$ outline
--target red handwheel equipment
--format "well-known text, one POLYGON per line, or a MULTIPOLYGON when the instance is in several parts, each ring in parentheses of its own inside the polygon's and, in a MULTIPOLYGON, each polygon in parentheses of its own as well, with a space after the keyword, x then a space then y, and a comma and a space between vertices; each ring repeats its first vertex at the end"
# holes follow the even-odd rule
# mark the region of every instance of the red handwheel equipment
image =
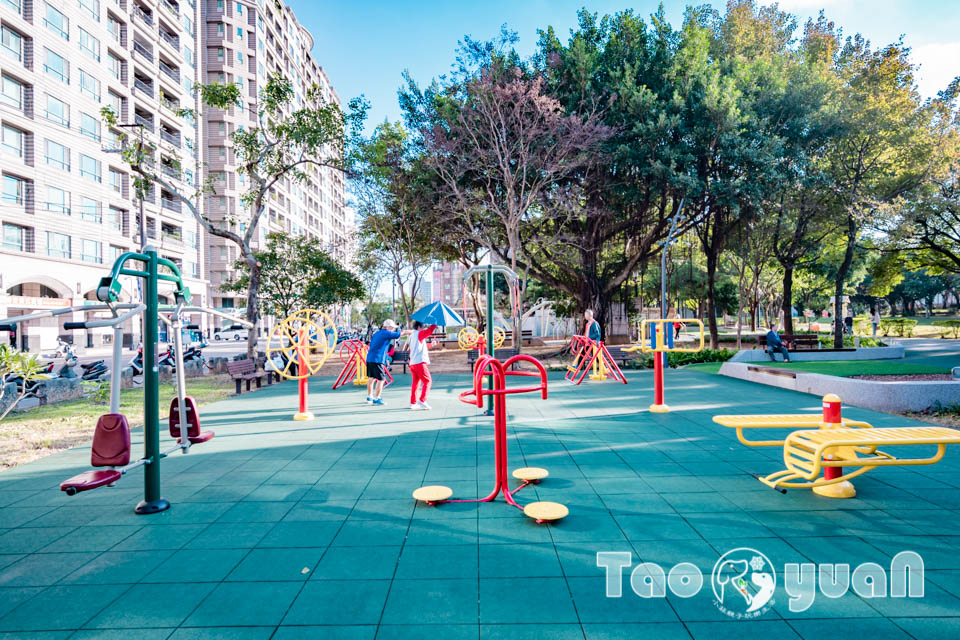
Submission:
POLYGON ((474 371, 473 387, 459 395, 461 401, 482 409, 484 396, 492 397, 494 406, 495 484, 489 496, 477 499, 452 499, 453 491, 448 487, 437 485, 420 487, 412 493, 414 498, 432 506, 448 502, 493 502, 501 492, 508 504, 521 510, 528 516, 541 523, 558 520, 568 515, 567 506, 554 502, 539 501, 521 505, 515 500, 514 495, 528 485, 538 483, 549 475, 546 469, 532 467, 515 469, 512 475, 522 483, 513 489, 509 487, 506 396, 510 394, 540 392, 542 399, 548 399, 547 375, 544 367, 537 359, 525 354, 520 354, 502 362, 489 355, 481 356, 474 371), (517 388, 506 388, 507 376, 521 376, 538 378, 537 386, 517 388), (535 366, 535 371, 511 370, 511 366, 520 362, 528 362, 535 366), (489 377, 493 383, 488 388, 484 388, 484 380, 489 377))

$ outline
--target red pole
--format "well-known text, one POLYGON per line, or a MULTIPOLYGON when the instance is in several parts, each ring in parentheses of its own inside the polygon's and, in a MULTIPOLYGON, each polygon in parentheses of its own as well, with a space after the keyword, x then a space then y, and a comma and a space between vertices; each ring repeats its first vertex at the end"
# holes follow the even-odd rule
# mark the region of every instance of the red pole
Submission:
POLYGON ((298 381, 298 389, 299 409, 297 414, 292 418, 296 421, 310 420, 316 417, 307 409, 308 393, 308 384, 309 370, 306 361, 306 354, 304 346, 306 338, 306 333, 305 328, 301 327, 300 332, 297 351, 298 365, 298 375, 301 376, 298 381))
MULTIPOLYGON (((829 394, 823 397, 822 408, 823 412, 822 417, 823 423, 820 428, 843 428, 842 417, 842 401, 836 394, 829 394)), ((824 497, 841 498, 850 498, 856 495, 855 487, 848 481, 844 481, 828 485, 812 488, 813 492, 824 497)), ((843 473, 843 468, 838 466, 824 466, 824 480, 831 480, 841 477, 843 473)), ((824 456, 825 461, 833 457, 824 456)))

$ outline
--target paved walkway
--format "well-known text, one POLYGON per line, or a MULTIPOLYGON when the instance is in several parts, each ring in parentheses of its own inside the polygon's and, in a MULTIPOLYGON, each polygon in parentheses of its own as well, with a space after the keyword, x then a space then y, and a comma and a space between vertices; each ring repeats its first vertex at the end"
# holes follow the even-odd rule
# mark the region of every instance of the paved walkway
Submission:
POLYGON ((951 367, 960 366, 960 340, 943 339, 905 338, 896 340, 905 346, 905 361, 910 363, 933 366, 951 367))
MULTIPOLYGON (((729 431, 710 422, 714 413, 818 410, 816 398, 712 375, 672 371, 667 374, 667 399, 674 413, 650 415, 651 373, 630 372, 630 385, 587 382, 575 388, 553 378, 549 401, 528 395, 509 396, 511 466, 545 466, 552 476, 517 497, 556 500, 570 507, 570 517, 554 526, 537 525, 504 503, 416 506, 409 492, 424 483, 447 483, 459 497, 477 497, 492 486, 492 433, 489 420, 455 399, 467 376, 438 376, 431 414, 405 410, 405 388, 387 389, 387 408, 367 407, 353 389, 329 392, 328 381, 312 383, 315 422, 292 423, 296 388, 290 382, 204 408, 204 424, 218 433, 212 442, 163 462, 164 492, 174 506, 162 515, 136 516, 131 511, 141 494, 141 473, 135 470, 118 485, 67 498, 56 489, 61 480, 86 468, 87 449, 75 449, 0 475, 0 638, 350 638, 517 639, 706 638, 960 638, 960 452, 953 450, 939 466, 877 471, 857 481, 858 499, 837 502, 798 490, 782 495, 767 489, 749 475, 779 469, 778 451, 742 448, 729 431), (805 613, 791 613, 780 575, 772 609, 755 621, 735 621, 718 611, 710 587, 710 571, 721 554, 746 545, 764 553, 779 570, 788 562, 874 562, 887 567, 893 554, 908 548, 923 554, 927 569, 924 599, 863 599, 851 593, 833 601, 820 595, 805 613), (705 572, 705 587, 695 597, 643 599, 634 595, 625 578, 623 598, 606 598, 603 573, 596 566, 597 551, 627 551, 635 562, 692 563, 705 572)), ((852 408, 847 414, 886 426, 904 420, 852 408)))

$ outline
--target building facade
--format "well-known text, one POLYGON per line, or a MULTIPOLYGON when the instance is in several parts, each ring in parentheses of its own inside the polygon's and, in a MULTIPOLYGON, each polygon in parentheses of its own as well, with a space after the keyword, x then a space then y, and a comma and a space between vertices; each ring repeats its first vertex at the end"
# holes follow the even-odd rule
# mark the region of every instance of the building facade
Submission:
MULTIPOLYGON (((258 126, 257 98, 259 90, 273 73, 281 73, 292 83, 295 96, 294 109, 302 104, 307 91, 314 85, 318 86, 327 102, 341 104, 324 71, 312 56, 313 37, 297 20, 292 10, 279 0, 201 0, 202 27, 201 60, 205 82, 237 82, 241 91, 241 103, 227 110, 206 109, 204 116, 206 167, 216 192, 206 197, 206 210, 211 220, 218 221, 228 218, 236 222, 235 231, 244 232, 251 212, 244 207, 241 197, 249 186, 237 170, 236 159, 229 145, 230 134, 239 129, 258 126)), ((314 166, 306 166, 307 179, 298 183, 282 179, 273 190, 259 222, 255 244, 262 245, 268 233, 273 232, 317 238, 344 261, 349 247, 344 177, 342 171, 314 166)), ((246 307, 246 297, 220 290, 220 285, 234 278, 238 247, 223 239, 210 237, 207 261, 213 306, 226 310, 246 307)), ((269 317, 261 330, 269 331, 269 317)))
MULTIPOLYGON (((234 163, 228 135, 241 127, 257 126, 257 94, 268 74, 279 70, 292 80, 299 100, 313 83, 321 86, 328 100, 339 102, 325 74, 309 53, 314 41, 288 8, 277 0, 246 2, 219 0, 0 0, 2 90, 0 97, 2 197, 0 204, 0 318, 93 301, 96 284, 120 253, 140 247, 141 205, 147 242, 178 265, 198 303, 238 311, 245 301, 219 291, 219 284, 231 277, 238 249, 229 242, 208 235, 173 194, 157 186, 139 200, 128 167, 117 152, 117 135, 143 136, 153 150, 149 162, 184 194, 192 194, 206 174, 213 177, 216 192, 198 204, 213 221, 229 217, 245 225, 240 197, 247 188, 234 163), (198 109, 195 82, 236 81, 242 90, 243 104, 226 111, 198 109), (100 113, 105 106, 113 110, 122 128, 107 127, 100 113)), ((332 248, 347 246, 342 172, 311 167, 309 180, 302 184, 282 183, 273 193, 258 230, 260 243, 269 231, 315 236, 332 248)), ((109 342, 111 333, 64 330, 64 322, 81 319, 66 314, 55 319, 32 321, 14 337, 19 346, 33 350, 52 348, 58 337, 93 348, 109 342)), ((191 319, 208 333, 222 321, 200 316, 191 319)), ((134 346, 139 339, 139 328, 132 321, 123 338, 134 346)), ((135 282, 125 282, 125 299, 139 298, 135 282)))
POLYGON ((465 269, 459 263, 444 263, 435 267, 433 273, 431 294, 434 301, 440 301, 454 308, 459 308, 463 303, 463 284, 462 279, 465 269))
MULTIPOLYGON (((0 317, 78 304, 91 299, 99 279, 118 254, 139 247, 140 206, 128 168, 115 151, 118 134, 142 135, 155 149, 150 160, 171 180, 184 186, 195 182, 199 165, 199 123, 180 114, 181 107, 194 108, 197 9, 186 0, 0 0, 2 76, 0 168, 4 185, 0 202, 0 317), (121 124, 141 126, 112 129, 104 124, 100 111, 111 107, 121 124)), ((142 199, 146 236, 162 255, 179 264, 189 287, 203 295, 207 285, 202 275, 203 249, 198 225, 170 193, 156 187, 142 199)), ((35 321, 17 339, 23 347, 48 348, 58 335, 91 347, 110 338, 110 334, 63 331, 63 322, 74 319, 60 315, 61 320, 35 321)))

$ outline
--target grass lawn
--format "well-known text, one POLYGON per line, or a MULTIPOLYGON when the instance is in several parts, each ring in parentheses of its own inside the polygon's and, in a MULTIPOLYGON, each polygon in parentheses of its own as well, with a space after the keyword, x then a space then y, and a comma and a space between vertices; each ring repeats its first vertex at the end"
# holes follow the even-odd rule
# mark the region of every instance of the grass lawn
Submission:
MULTIPOLYGON (((107 404, 97 404, 90 398, 77 399, 12 413, 0 423, 0 471, 77 445, 92 438, 93 431, 98 417, 109 410, 107 404)), ((234 385, 226 375, 187 379, 188 393, 201 405, 227 397, 233 393, 234 385)), ((142 386, 121 391, 120 412, 126 415, 132 427, 142 427, 143 415, 143 391, 142 386)), ((170 400, 176 395, 175 385, 172 381, 160 385, 160 414, 165 419, 170 400)))
POLYGON ((719 362, 709 362, 707 363, 701 363, 688 365, 683 369, 705 373, 718 374, 723 363, 719 362))
POLYGON ((780 362, 759 362, 750 364, 768 366, 805 372, 847 377, 859 375, 899 375, 922 374, 949 374, 951 369, 944 367, 918 365, 889 360, 866 360, 862 361, 811 361, 784 363, 780 362))

